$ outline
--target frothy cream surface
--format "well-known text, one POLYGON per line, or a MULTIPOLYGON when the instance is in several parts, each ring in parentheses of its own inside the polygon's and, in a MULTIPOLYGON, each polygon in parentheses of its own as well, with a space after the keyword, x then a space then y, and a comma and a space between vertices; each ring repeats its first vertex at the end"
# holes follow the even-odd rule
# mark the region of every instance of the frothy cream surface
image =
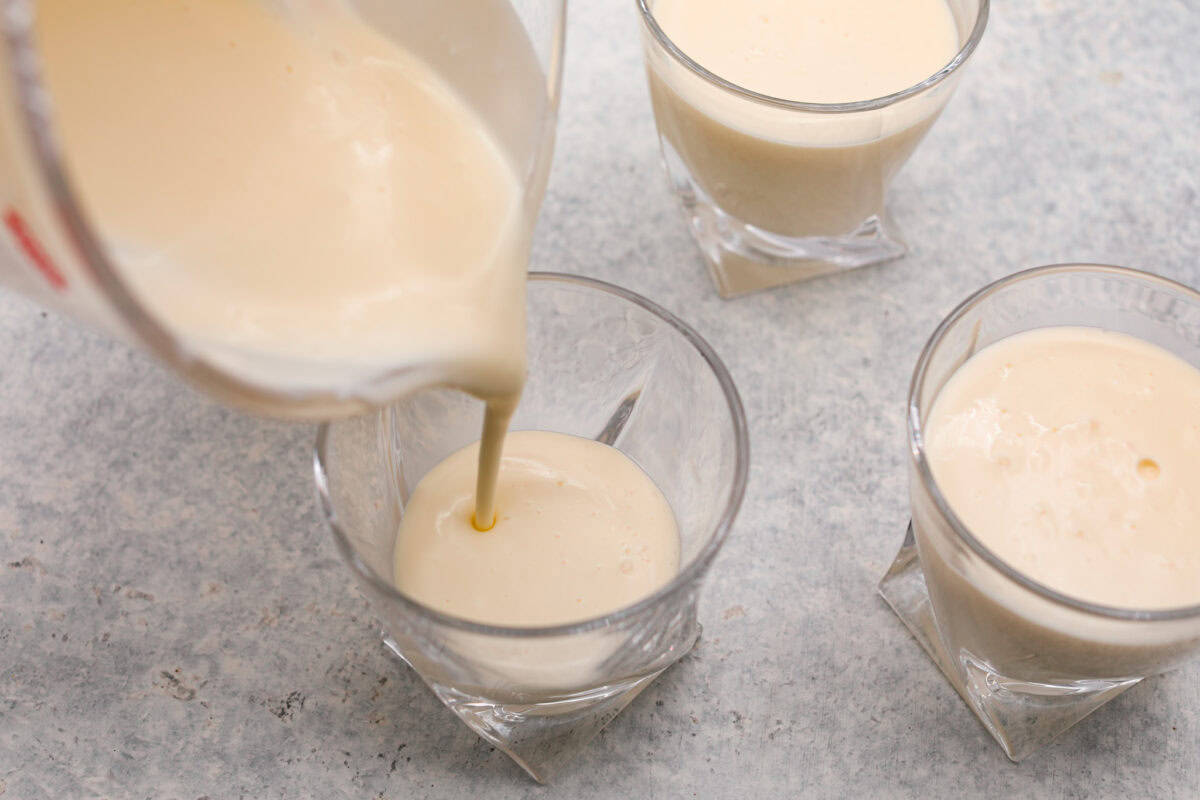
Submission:
POLYGON ((144 302, 195 351, 246 379, 275 388, 344 391, 396 367, 437 363, 439 379, 486 396, 515 392, 522 381, 526 219, 517 172, 486 126, 432 67, 364 22, 345 0, 40 0, 36 10, 36 31, 70 172, 93 220, 117 255, 117 266, 144 302))
POLYGON ((1088 328, 1058 327, 1020 333, 981 350, 960 367, 940 392, 926 423, 927 453, 933 475, 955 513, 981 542, 1021 573, 1069 596, 1110 606, 1144 609, 1188 606, 1200 601, 1200 371, 1166 350, 1127 335, 1088 328))
POLYGON ((507 434, 499 476, 496 526, 488 532, 477 532, 471 523, 478 444, 460 450, 438 464, 420 481, 407 504, 395 546, 395 581, 400 591, 440 611, 473 621, 508 626, 544 626, 578 621, 612 612, 645 597, 669 581, 678 572, 680 543, 676 523, 668 502, 650 478, 620 450, 585 438, 550 432, 520 431, 507 434))
POLYGON ((779 98, 816 103, 839 103, 872 99, 900 91, 925 80, 946 65, 958 50, 958 33, 947 0, 655 0, 651 10, 666 34, 683 52, 712 73, 746 89, 779 98))

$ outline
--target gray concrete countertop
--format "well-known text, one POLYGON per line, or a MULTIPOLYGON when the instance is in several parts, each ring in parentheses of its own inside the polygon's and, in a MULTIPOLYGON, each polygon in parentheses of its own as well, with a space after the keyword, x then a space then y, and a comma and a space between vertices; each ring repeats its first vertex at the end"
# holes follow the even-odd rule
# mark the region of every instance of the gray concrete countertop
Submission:
POLYGON ((384 653, 371 613, 340 562, 318 515, 308 467, 313 428, 258 420, 222 408, 180 384, 147 358, 5 294, 0 303, 0 798, 37 798, 629 798, 813 796, 1195 797, 1200 766, 1200 665, 1145 681, 1023 764, 1011 765, 877 595, 874 586, 899 546, 907 517, 902 408, 912 364, 936 322, 971 290, 1018 268, 1062 261, 1123 263, 1200 285, 1200 8, 1194 0, 999 1, 989 30, 949 109, 893 187, 892 210, 914 247, 904 261, 726 302, 717 298, 665 186, 641 66, 633 0, 592 0, 572 5, 557 159, 534 250, 533 267, 591 274, 645 293, 695 325, 725 358, 740 386, 750 419, 754 461, 744 511, 712 574, 702 604, 703 642, 624 712, 555 786, 540 788, 439 706, 417 678, 384 653))

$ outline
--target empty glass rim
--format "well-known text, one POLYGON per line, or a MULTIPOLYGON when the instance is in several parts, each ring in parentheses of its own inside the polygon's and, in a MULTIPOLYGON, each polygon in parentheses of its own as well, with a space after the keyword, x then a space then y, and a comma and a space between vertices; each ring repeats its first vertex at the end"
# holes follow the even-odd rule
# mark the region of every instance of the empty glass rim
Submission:
POLYGON ((749 438, 744 408, 733 380, 723 362, 703 337, 672 313, 638 294, 610 283, 589 277, 553 272, 534 271, 528 275, 530 281, 563 284, 610 295, 639 307, 667 323, 699 353, 718 381, 730 415, 735 441, 735 459, 733 476, 723 510, 704 546, 669 582, 641 600, 604 615, 570 623, 536 627, 497 626, 472 621, 441 612, 404 595, 363 561, 340 524, 331 497, 325 465, 331 422, 321 423, 313 452, 314 477, 322 510, 340 552, 355 574, 389 601, 441 625, 470 633, 504 637, 549 637, 578 634, 609 627, 683 592, 703 575, 723 544, 734 522, 743 499, 748 478, 749 438))
POLYGON ((1123 278, 1178 293, 1200 307, 1200 292, 1174 280, 1133 268, 1087 263, 1064 263, 1026 269, 1001 278, 973 293, 945 317, 928 340, 918 359, 909 389, 907 415, 907 426, 910 454, 914 466, 925 490, 929 493, 942 517, 961 541, 1003 576, 1055 604, 1096 616, 1125 621, 1168 621, 1200 617, 1200 605, 1160 609, 1131 609, 1089 602, 1066 595, 1021 573, 1002 559, 975 537, 952 509, 934 478, 927 459, 920 410, 926 376, 933 356, 950 329, 979 304, 998 292, 1019 283, 1058 274, 1087 273, 1123 278))
POLYGON ((990 0, 979 0, 979 9, 971 33, 953 58, 934 74, 908 88, 878 98, 842 103, 820 103, 786 99, 764 94, 742 87, 711 72, 683 52, 666 34, 653 16, 649 0, 637 0, 642 19, 660 45, 682 66, 716 86, 755 101, 787 109, 831 114, 860 112, 883 108, 922 92, 940 83, 961 67, 975 50, 984 33, 989 14, 990 0))

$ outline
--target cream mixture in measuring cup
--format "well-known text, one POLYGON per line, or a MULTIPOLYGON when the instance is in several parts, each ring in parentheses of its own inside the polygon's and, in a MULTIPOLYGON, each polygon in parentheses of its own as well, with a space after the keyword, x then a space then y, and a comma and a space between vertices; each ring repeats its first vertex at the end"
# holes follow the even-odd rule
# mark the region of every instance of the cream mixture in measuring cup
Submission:
POLYGON ((317 385, 353 391, 356 383, 399 363, 438 363, 443 379, 485 396, 517 391, 523 369, 523 291, 529 221, 518 168, 488 126, 430 66, 362 21, 349 5, 335 0, 163 2, 159 0, 42 0, 35 11, 37 36, 66 162, 88 214, 113 252, 121 274, 144 304, 200 356, 253 382, 301 391, 317 385))
MULTIPOLYGON (((280 390, 354 390, 392 367, 425 364, 427 382, 454 386, 488 401, 482 443, 436 467, 417 489, 398 542, 398 586, 447 612, 501 624, 548 624, 606 613, 654 591, 678 570, 678 535, 668 503, 647 476, 619 451, 590 441, 548 432, 515 434, 499 472, 507 425, 524 385, 524 270, 535 205, 527 202, 526 176, 501 135, 431 64, 371 26, 345 0, 43 1, 37 5, 36 33, 67 165, 85 208, 137 298, 199 356, 230 374, 280 390), (491 575, 495 581, 460 580, 465 575, 491 575)), ((528 40, 516 36, 498 62, 513 81, 529 75, 528 40)))

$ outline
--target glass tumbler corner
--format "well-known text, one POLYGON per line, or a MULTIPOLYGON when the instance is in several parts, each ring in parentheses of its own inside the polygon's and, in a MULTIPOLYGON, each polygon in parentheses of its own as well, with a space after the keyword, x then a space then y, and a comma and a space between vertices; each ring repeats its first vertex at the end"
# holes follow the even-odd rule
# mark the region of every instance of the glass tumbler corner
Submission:
POLYGON ((700 634, 697 609, 703 579, 731 528, 745 490, 749 452, 746 422, 736 388, 720 360, 700 336, 663 309, 623 289, 587 278, 535 272, 528 285, 528 383, 511 428, 545 430, 584 436, 616 447, 637 463, 661 489, 676 517, 680 535, 680 570, 672 580, 645 599, 601 617, 551 627, 518 628, 487 625, 446 615, 403 595, 393 585, 393 545, 410 491, 427 471, 452 452, 478 439, 482 416, 481 403, 458 392, 439 388, 416 392, 375 415, 325 424, 319 431, 314 463, 319 495, 338 547, 383 624, 388 647, 418 673, 440 700, 474 731, 503 751, 539 782, 548 781, 657 676, 689 652, 700 634))
POLYGON ((908 249, 885 204, 888 186, 949 102, 965 64, 981 39, 988 19, 989 0, 947 0, 959 46, 954 56, 940 69, 915 85, 879 98, 833 103, 772 96, 749 89, 710 71, 677 45, 655 16, 656 0, 638 0, 646 74, 666 175, 718 291, 725 298, 900 258, 908 249))
POLYGON ((1020 572, 986 547, 955 514, 934 478, 925 451, 926 422, 939 392, 956 370, 976 352, 1004 338, 1035 329, 1056 326, 1083 326, 1119 332, 1150 342, 1200 367, 1200 292, 1152 274, 1106 265, 1064 264, 1025 270, 997 281, 969 297, 939 325, 918 359, 909 394, 908 421, 911 522, 897 557, 879 584, 879 592, 1011 760, 1026 758, 1137 682, 1191 660, 1200 650, 1200 606, 1156 610, 1109 607, 1068 596, 1020 572))

